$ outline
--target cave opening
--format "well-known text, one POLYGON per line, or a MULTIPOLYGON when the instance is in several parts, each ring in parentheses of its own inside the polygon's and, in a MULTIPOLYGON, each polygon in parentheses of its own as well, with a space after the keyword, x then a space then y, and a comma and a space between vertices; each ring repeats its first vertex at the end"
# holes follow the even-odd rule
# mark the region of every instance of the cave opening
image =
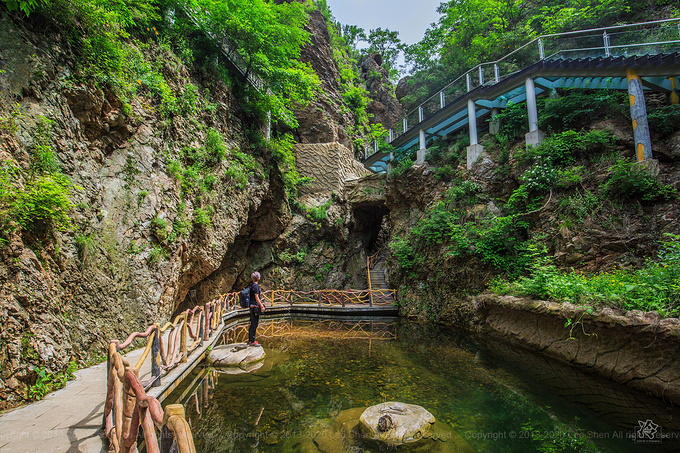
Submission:
POLYGON ((353 217, 354 221, 351 231, 354 237, 360 241, 367 255, 371 255, 377 252, 386 245, 388 237, 389 223, 389 211, 383 203, 372 203, 354 207, 353 217))

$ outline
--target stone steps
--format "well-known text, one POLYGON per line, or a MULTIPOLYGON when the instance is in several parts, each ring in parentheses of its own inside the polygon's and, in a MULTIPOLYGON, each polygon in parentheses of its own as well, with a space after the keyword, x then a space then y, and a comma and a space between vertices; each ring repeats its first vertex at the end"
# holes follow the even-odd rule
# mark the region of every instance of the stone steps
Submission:
MULTIPOLYGON (((375 290, 380 289, 389 289, 387 282, 386 270, 384 261, 380 261, 370 270, 371 288, 375 290)), ((384 300, 381 298, 382 301, 386 301, 392 303, 394 302, 392 296, 385 296, 384 300)))

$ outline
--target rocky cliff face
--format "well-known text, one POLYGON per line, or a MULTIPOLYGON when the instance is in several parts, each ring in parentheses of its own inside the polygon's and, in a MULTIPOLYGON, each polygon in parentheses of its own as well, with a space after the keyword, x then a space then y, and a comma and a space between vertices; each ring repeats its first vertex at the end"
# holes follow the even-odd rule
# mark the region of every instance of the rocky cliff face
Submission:
POLYGON ((296 134, 300 143, 329 143, 338 142, 353 151, 353 143, 348 133, 348 129, 355 124, 355 119, 348 109, 341 108, 344 104, 340 91, 338 83, 340 79, 338 66, 333 57, 330 37, 326 21, 320 11, 315 10, 310 13, 310 20, 306 28, 311 34, 311 42, 303 48, 300 59, 305 63, 309 63, 319 77, 321 84, 318 98, 295 113, 299 124, 296 134))
POLYGON ((361 65, 361 76, 366 82, 367 88, 370 94, 371 101, 367 107, 367 112, 372 116, 371 123, 381 123, 387 130, 395 126, 405 115, 405 110, 392 92, 392 86, 389 80, 389 74, 387 70, 382 67, 382 58, 380 54, 371 53, 363 61, 361 65))
POLYGON ((26 388, 36 380, 35 366, 53 373, 63 370, 70 361, 81 362, 100 357, 109 338, 120 338, 153 322, 167 320, 195 285, 221 267, 229 267, 231 277, 209 288, 211 293, 226 291, 246 266, 242 256, 250 243, 274 240, 291 220, 283 185, 276 171, 264 172, 267 156, 256 150, 248 171, 234 152, 251 149, 244 126, 246 119, 229 89, 204 74, 192 73, 169 51, 154 45, 139 50, 154 64, 159 65, 172 90, 179 98, 195 85, 195 98, 182 113, 163 115, 153 94, 142 90, 126 106, 112 93, 73 73, 71 55, 48 43, 61 39, 34 34, 4 18, 0 22, 0 52, 5 73, 0 75, 3 103, 1 117, 9 119, 12 111, 18 112, 13 121, 16 129, 5 127, 0 135, 0 157, 3 167, 17 167, 19 184, 28 184, 40 133, 56 154, 61 173, 68 176, 77 189, 73 192, 72 227, 65 231, 45 230, 42 234, 17 228, 0 252, 0 410, 26 398, 26 388), (228 155, 218 163, 207 164, 200 175, 188 175, 188 154, 204 152, 209 134, 219 134, 228 155), (243 178, 234 180, 234 171, 243 172, 243 178), (200 81, 211 79, 209 88, 200 81))

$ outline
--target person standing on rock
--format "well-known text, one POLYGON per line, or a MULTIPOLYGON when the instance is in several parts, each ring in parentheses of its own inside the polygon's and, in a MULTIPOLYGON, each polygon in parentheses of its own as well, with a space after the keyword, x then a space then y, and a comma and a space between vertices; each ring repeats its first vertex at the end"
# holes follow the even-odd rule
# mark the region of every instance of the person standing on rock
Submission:
POLYGON ((250 313, 250 322, 248 346, 261 346, 256 340, 256 332, 259 322, 259 317, 261 313, 264 313, 265 307, 260 298, 261 292, 258 283, 261 277, 260 272, 253 272, 251 275, 252 282, 250 286, 250 303, 249 307, 250 313))

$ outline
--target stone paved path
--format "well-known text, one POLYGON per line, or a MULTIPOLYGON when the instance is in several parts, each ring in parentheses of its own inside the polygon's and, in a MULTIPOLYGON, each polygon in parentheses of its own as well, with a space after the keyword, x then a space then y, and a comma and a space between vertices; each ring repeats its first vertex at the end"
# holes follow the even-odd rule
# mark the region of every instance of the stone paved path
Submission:
MULTIPOLYGON (((107 451, 108 442, 104 437, 102 422, 106 393, 106 362, 75 372, 76 379, 70 382, 63 388, 48 395, 42 400, 0 415, 0 452, 27 453, 39 452, 98 453, 107 451)), ((133 364, 143 351, 139 349, 124 355, 133 364)))

